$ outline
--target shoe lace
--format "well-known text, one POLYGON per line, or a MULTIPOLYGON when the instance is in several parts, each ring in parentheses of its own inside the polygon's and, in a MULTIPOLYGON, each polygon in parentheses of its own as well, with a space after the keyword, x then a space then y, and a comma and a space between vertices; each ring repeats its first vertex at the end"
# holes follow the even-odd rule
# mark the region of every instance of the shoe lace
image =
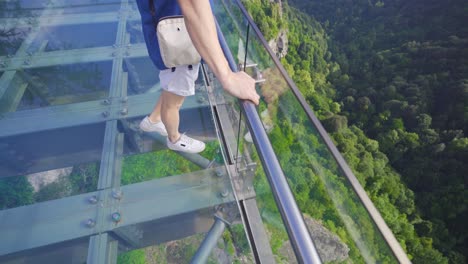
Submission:
POLYGON ((185 133, 183 133, 181 137, 182 141, 186 142, 185 143, 191 144, 195 141, 193 139, 185 135, 185 133))

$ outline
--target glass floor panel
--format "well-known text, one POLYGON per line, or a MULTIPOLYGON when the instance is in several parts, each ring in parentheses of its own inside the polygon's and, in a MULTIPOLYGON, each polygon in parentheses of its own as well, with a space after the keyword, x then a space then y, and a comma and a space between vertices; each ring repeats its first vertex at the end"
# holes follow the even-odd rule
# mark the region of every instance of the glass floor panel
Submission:
POLYGON ((0 263, 34 263, 38 261, 56 263, 81 263, 92 260, 101 243, 110 246, 115 240, 121 253, 142 248, 164 248, 168 260, 181 260, 177 250, 187 251, 183 259, 190 259, 215 221, 214 213, 234 224, 225 230, 210 261, 220 258, 230 260, 252 258, 225 164, 219 139, 202 72, 196 84, 196 95, 186 99, 180 113, 180 131, 205 142, 206 150, 200 154, 186 155, 167 150, 165 138, 155 134, 141 132, 139 122, 151 111, 161 92, 157 70, 147 56, 139 18, 135 19, 133 13, 137 11, 134 1, 0 1, 0 5, 15 14, 0 16, 15 33, 13 37, 1 37, 0 87, 0 171, 0 218, 2 222, 0 245, 0 263), (95 12, 102 12, 106 22, 93 23, 91 18, 95 12), (117 35, 118 25, 122 25, 126 32, 117 35), (102 242, 98 234, 109 234, 108 238, 102 242), (84 14, 82 18, 73 14, 84 14))
POLYGON ((28 69, 18 73, 11 85, 14 85, 10 89, 18 89, 23 85, 27 84, 20 103, 17 110, 29 109, 54 105, 59 105, 89 101, 102 99, 107 97, 110 83, 112 64, 109 60, 108 62, 96 62, 81 64, 76 64, 55 66, 40 68, 28 69))
POLYGON ((0 193, 0 208, 10 208, 94 191, 97 189, 97 181, 99 174, 99 164, 103 147, 104 129, 104 123, 96 124, 31 133, 8 137, 0 137, 0 193))

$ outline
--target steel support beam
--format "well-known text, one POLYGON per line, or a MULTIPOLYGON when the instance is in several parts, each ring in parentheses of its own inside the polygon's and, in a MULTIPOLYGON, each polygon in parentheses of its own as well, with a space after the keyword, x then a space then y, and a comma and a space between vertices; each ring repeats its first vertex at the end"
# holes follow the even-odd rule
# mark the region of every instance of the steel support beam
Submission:
POLYGON ((275 263, 275 260, 273 254, 266 231, 261 218, 257 204, 255 199, 247 199, 247 200, 240 201, 242 209, 243 215, 244 213, 246 230, 253 250, 253 253, 258 263, 275 263))
POLYGON ((124 46, 110 46, 76 49, 44 52, 40 52, 28 54, 16 54, 14 57, 0 56, 0 71, 10 71, 24 69, 28 69, 78 63, 84 63, 104 61, 112 60, 118 57, 128 59, 134 58, 147 57, 148 55, 147 49, 144 43, 140 43, 124 46))
MULTIPOLYGON (((16 112, 4 113, 0 118, 0 138, 14 135, 80 125, 95 123, 123 118, 131 118, 146 115, 153 107, 160 95, 160 91, 156 93, 151 93, 128 96, 126 104, 121 102, 121 98, 112 98, 104 100, 100 100, 41 108, 16 112), (123 105, 127 105, 127 114, 122 115, 123 105)), ((195 96, 191 96, 186 99, 181 109, 189 109, 203 107, 207 107, 209 103, 203 102, 198 102, 195 96)))
POLYGON ((111 189, 104 190, 16 208, 0 211, 0 224, 2 228, 2 238, 0 242, 0 256, 20 251, 111 231, 114 229, 151 221, 214 207, 214 206, 234 201, 233 193, 222 193, 229 185, 228 179, 217 177, 215 169, 207 169, 202 171, 181 175, 168 177, 121 187, 122 195, 119 200, 114 197, 111 189), (110 215, 117 211, 121 216, 120 221, 114 221, 110 215), (90 197, 97 197, 97 203, 91 203, 90 197), (99 219, 97 213, 98 209, 103 213, 99 219))
POLYGON ((117 263, 118 247, 118 242, 110 237, 106 232, 102 234, 95 235, 90 238, 87 260, 86 263, 91 264, 95 264, 93 263, 100 264, 106 264, 117 263), (97 250, 89 250, 92 248, 97 250))
MULTIPOLYGON (((112 195, 114 199, 119 200, 123 197, 120 188, 120 183, 122 167, 122 160, 124 140, 124 134, 119 133, 117 126, 117 120, 106 121, 106 126, 100 170, 98 182, 98 190, 112 188, 112 195)), ((128 74, 123 72, 123 58, 117 55, 113 60, 112 72, 109 93, 109 98, 122 98, 120 101, 120 114, 124 116, 128 113, 128 103, 127 99, 121 100, 127 97, 128 74)), ((93 239, 97 239, 104 235, 101 235, 97 238, 91 236, 88 252, 88 263, 116 263, 117 255, 118 241, 112 243, 107 240, 107 233, 104 239, 99 239, 101 243, 93 243, 93 239), (106 256, 106 259, 102 259, 102 255, 106 256)), ((120 47, 126 44, 129 40, 126 33, 126 12, 121 17, 119 14, 119 20, 116 37, 115 46, 120 47)), ((97 207, 97 213, 100 223, 105 223, 105 220, 109 215, 118 211, 118 206, 114 201, 113 206, 105 210, 97 207)), ((121 11, 127 10, 128 2, 124 0, 121 3, 121 11)))
MULTIPOLYGON (((140 13, 136 10, 118 10, 120 11, 112 12, 89 13, 71 14, 58 14, 42 15, 38 17, 29 17, 7 18, 0 18, 0 24, 4 25, 5 28, 20 27, 29 27, 35 24, 39 24, 43 27, 49 26, 66 25, 78 25, 89 24, 106 23, 117 22, 120 20, 120 16, 124 14, 130 19, 127 20, 133 20, 135 21, 140 19, 140 13)), ((62 11, 67 9, 62 9, 54 8, 54 10, 60 10, 62 11)))
POLYGON ((190 263, 193 264, 206 263, 211 252, 216 245, 218 240, 222 235, 227 223, 222 219, 218 217, 215 217, 215 222, 209 231, 206 235, 205 238, 197 251, 193 257, 190 263))

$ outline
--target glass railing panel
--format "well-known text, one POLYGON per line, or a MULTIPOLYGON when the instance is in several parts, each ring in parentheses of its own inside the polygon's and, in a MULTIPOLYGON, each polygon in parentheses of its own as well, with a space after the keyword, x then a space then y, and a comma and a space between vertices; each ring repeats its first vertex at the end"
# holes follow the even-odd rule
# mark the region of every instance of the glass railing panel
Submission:
MULTIPOLYGON (((323 261, 344 261, 393 263, 397 262, 390 249, 335 160, 286 81, 259 39, 251 30, 249 37, 247 64, 257 64, 247 70, 254 78, 266 80, 259 85, 262 101, 258 108, 259 115, 295 197, 298 205, 304 215, 305 220, 315 244, 323 261), (334 247, 339 253, 332 255, 323 253, 322 247, 334 247), (334 241, 333 245, 325 245, 324 240, 328 237, 334 241)), ((234 19, 230 29, 241 29, 236 32, 230 31, 224 34, 238 34, 238 37, 226 37, 234 54, 238 48, 239 44, 246 41, 246 31, 242 29, 246 27, 246 20, 239 16, 240 12, 235 1, 222 1, 218 9, 218 17, 223 17, 224 22, 228 16, 234 19)), ((257 200, 261 209, 275 202, 271 198, 258 196, 257 200)), ((255 190, 262 188, 267 184, 258 177, 254 182, 255 190)), ((283 240, 287 240, 287 236, 283 236, 283 240)))

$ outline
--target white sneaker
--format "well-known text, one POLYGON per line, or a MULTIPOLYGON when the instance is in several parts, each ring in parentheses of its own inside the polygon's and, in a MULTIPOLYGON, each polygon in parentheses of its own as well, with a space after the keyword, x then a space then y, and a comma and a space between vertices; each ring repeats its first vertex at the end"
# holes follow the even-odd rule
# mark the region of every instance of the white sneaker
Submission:
POLYGON ((168 134, 166 129, 164 125, 161 121, 155 123, 151 122, 148 116, 146 116, 140 123, 139 125, 140 129, 146 132, 156 132, 162 135, 163 136, 167 136, 168 134))
POLYGON ((189 137, 184 134, 183 133, 177 142, 173 143, 167 137, 167 147, 172 150, 190 153, 197 153, 202 152, 205 148, 205 143, 202 143, 204 142, 189 137))

